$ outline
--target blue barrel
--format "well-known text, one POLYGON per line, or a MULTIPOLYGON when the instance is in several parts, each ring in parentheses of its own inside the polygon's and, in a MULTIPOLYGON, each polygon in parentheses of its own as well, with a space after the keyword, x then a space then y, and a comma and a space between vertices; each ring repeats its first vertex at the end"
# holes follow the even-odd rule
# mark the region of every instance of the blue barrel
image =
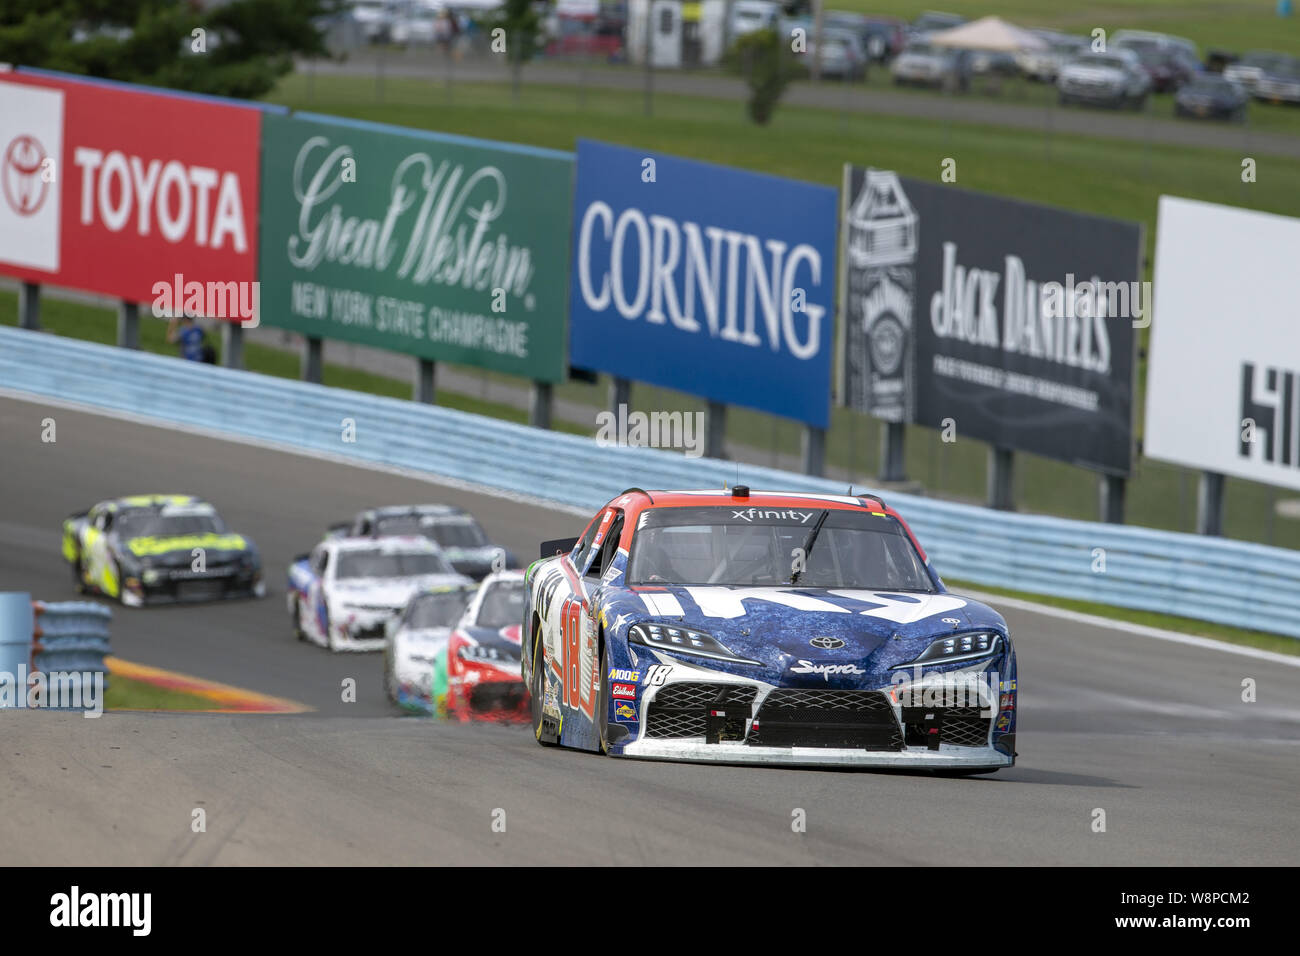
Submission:
POLYGON ((30 663, 34 625, 34 618, 30 594, 19 592, 0 592, 0 675, 0 679, 9 682, 17 681, 20 674, 25 674, 30 663))

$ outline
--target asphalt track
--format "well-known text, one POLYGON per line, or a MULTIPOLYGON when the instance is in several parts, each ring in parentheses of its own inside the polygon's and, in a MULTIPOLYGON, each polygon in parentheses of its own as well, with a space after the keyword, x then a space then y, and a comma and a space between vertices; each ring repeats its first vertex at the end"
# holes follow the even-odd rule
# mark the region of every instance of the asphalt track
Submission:
POLYGON ((528 559, 540 540, 573 532, 574 516, 545 506, 233 442, 17 400, 0 399, 0 587, 55 601, 73 596, 59 550, 58 526, 65 515, 107 496, 145 491, 188 491, 208 497, 262 548, 271 593, 264 601, 114 612, 113 645, 118 656, 305 702, 315 710, 294 716, 111 714, 90 721, 78 715, 16 711, 0 713, 0 862, 14 864, 579 864, 1061 864, 1205 866, 1300 863, 1300 837, 1292 823, 1300 787, 1300 669, 1213 649, 1147 638, 1024 610, 1005 610, 1020 654, 1019 764, 987 778, 950 779, 908 774, 741 768, 617 760, 538 747, 526 729, 442 724, 396 716, 381 694, 379 656, 335 655, 292 639, 283 602, 283 567, 333 522, 368 504, 441 499, 471 508, 494 537, 528 559), (57 421, 57 443, 40 442, 41 419, 57 421), (1240 701, 1244 678, 1257 680, 1258 702, 1240 701), (343 703, 340 683, 355 677, 359 699, 343 703), (192 832, 193 810, 206 813, 206 832, 192 832), (791 830, 797 808, 806 815, 806 833, 791 830), (1105 833, 1092 830, 1097 809, 1105 811, 1105 833))

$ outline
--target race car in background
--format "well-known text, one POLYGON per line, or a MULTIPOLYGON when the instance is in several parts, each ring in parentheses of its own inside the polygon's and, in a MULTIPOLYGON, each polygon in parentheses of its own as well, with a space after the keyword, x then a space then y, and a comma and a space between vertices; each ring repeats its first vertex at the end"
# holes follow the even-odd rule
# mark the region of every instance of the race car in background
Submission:
POLYGON ((493 571, 518 568, 518 561, 508 550, 492 543, 472 514, 458 507, 444 504, 374 507, 358 513, 352 520, 332 526, 328 532, 333 535, 364 536, 421 535, 435 542, 441 549, 444 556, 458 572, 480 580, 493 571))
POLYGON ((251 539, 230 530, 212 505, 192 495, 153 494, 109 499, 68 517, 63 524, 62 554, 71 566, 74 585, 80 593, 98 593, 136 607, 148 604, 207 601, 240 597, 263 597, 265 593, 260 556, 251 539))
POLYGON ((452 629, 460 620, 477 590, 475 584, 450 584, 431 587, 412 596, 401 615, 390 622, 384 645, 384 690, 389 699, 403 709, 430 714, 446 693, 445 654, 452 629), (434 691, 434 671, 441 657, 443 661, 440 694, 436 697, 434 691))
POLYGON ((752 493, 740 485, 729 491, 651 492, 631 488, 602 508, 578 538, 546 543, 527 573, 522 675, 530 687, 532 727, 539 742, 632 757, 748 763, 929 769, 959 774, 988 772, 1015 764, 1016 658, 1006 623, 994 609, 948 592, 902 518, 875 496, 752 493))
POLYGON ((368 538, 326 538, 308 554, 299 556, 289 567, 287 604, 295 634, 302 640, 312 641, 333 650, 366 651, 383 649, 389 621, 402 612, 414 594, 434 586, 472 584, 471 579, 455 571, 443 557, 438 547, 426 538, 415 536, 368 538))
POLYGON ((445 716, 462 721, 493 720, 508 722, 527 722, 530 718, 527 692, 520 669, 520 638, 525 600, 524 571, 516 570, 495 573, 486 578, 460 623, 453 631, 445 653, 439 660, 439 673, 435 678, 435 695, 444 673, 446 693, 445 716))

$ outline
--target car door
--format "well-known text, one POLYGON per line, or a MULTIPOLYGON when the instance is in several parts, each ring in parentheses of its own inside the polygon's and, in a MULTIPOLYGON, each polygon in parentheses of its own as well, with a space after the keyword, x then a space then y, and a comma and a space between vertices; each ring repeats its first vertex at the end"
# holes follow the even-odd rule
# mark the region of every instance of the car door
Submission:
POLYGON ((113 512, 107 509, 95 509, 89 517, 83 543, 84 564, 89 582, 111 596, 115 596, 117 592, 117 568, 111 557, 109 545, 109 537, 112 531, 114 518, 113 512))
POLYGON ((328 614, 328 606, 325 600, 324 579, 330 567, 331 551, 324 544, 316 546, 309 559, 309 568, 311 572, 308 585, 308 607, 311 611, 307 616, 310 622, 310 634, 320 641, 327 642, 329 625, 328 614))

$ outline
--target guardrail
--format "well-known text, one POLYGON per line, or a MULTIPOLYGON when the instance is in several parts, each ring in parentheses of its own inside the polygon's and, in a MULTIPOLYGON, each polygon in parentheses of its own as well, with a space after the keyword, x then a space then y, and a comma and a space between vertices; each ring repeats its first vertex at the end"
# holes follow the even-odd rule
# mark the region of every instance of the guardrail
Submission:
MULTIPOLYGON (((0 388, 88 405, 137 416, 220 431, 278 445, 400 467, 593 510, 630 485, 651 488, 710 488, 741 481, 759 489, 843 493, 843 483, 751 465, 685 456, 657 449, 601 447, 594 439, 541 430, 454 410, 233 370, 10 328, 0 328, 0 388), (349 422, 356 440, 344 441, 349 422)), ((1142 528, 1001 512, 911 495, 890 494, 887 499, 907 518, 941 574, 981 584, 1173 614, 1300 637, 1300 552, 1250 543, 1142 528)))

